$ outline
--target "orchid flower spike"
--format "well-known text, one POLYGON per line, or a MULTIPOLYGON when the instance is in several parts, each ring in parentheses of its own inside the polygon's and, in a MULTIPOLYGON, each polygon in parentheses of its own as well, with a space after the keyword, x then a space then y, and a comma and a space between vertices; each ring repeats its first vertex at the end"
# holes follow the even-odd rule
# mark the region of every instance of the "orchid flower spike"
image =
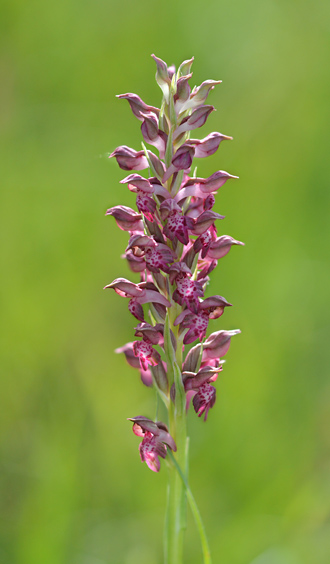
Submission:
POLYGON ((120 182, 117 203, 106 211, 106 216, 112 216, 120 230, 127 232, 127 244, 122 256, 135 277, 133 281, 120 276, 104 287, 127 299, 128 309, 135 319, 134 336, 128 343, 116 349, 116 353, 123 353, 129 366, 139 375, 144 385, 155 390, 157 397, 156 414, 161 410, 168 424, 142 416, 130 418, 134 434, 142 439, 139 448, 140 458, 152 472, 159 473, 162 459, 166 459, 169 476, 165 558, 166 564, 182 562, 183 533, 185 526, 185 503, 189 499, 201 537, 205 564, 211 564, 207 540, 188 484, 187 413, 191 401, 197 418, 211 419, 217 396, 221 390, 224 356, 228 353, 232 337, 240 333, 239 329, 225 330, 221 321, 233 305, 222 294, 221 287, 214 296, 207 293, 208 284, 218 264, 231 250, 245 245, 239 239, 218 233, 226 217, 215 208, 216 200, 227 187, 231 188, 238 177, 220 168, 204 179, 197 174, 196 160, 221 155, 222 142, 232 140, 231 136, 210 130, 197 135, 213 118, 212 92, 221 80, 205 80, 198 87, 191 84, 193 58, 184 61, 177 70, 156 55, 152 55, 156 68, 156 81, 161 90, 162 100, 158 107, 149 104, 133 93, 119 94, 118 99, 127 101, 141 131, 143 141, 139 151, 122 144, 109 154, 127 174, 120 182), (125 188, 132 193, 132 208, 120 203, 120 195, 125 188))

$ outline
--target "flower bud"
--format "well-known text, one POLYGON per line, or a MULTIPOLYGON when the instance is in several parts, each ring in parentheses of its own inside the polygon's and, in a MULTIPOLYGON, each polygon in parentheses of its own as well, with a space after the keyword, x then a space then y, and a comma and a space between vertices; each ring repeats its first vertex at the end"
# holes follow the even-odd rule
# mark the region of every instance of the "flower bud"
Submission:
POLYGON ((148 323, 142 322, 140 323, 139 323, 135 329, 135 336, 140 337, 146 337, 148 341, 149 341, 154 345, 158 345, 161 338, 161 333, 157 330, 157 326, 153 326, 148 323))
POLYGON ((109 156, 109 158, 115 157, 119 166, 124 170, 142 170, 148 168, 148 162, 145 156, 144 151, 136 151, 133 149, 126 146, 118 146, 109 156))
POLYGON ((136 284, 124 278, 117 278, 111 283, 105 286, 104 289, 114 289, 117 294, 123 297, 138 297, 143 295, 143 290, 136 284))
POLYGON ((135 192, 138 190, 140 190, 146 193, 153 193, 154 189, 152 185, 149 181, 149 180, 145 178, 138 174, 134 173, 135 174, 131 174, 120 181, 121 184, 129 184, 129 188, 130 190, 135 192))
POLYGON ((223 219, 226 217, 210 210, 208 211, 204 211, 197 219, 193 227, 192 232, 195 235, 200 235, 206 232, 213 224, 215 220, 219 219, 223 219))
POLYGON ((144 113, 143 116, 143 122, 141 128, 142 133, 144 138, 146 142, 152 141, 158 137, 158 121, 156 115, 152 113, 144 113))
POLYGON ((206 362, 210 359, 216 359, 220 358, 225 355, 228 351, 230 346, 231 337, 242 332, 238 329, 229 331, 222 330, 211 334, 204 343, 203 354, 203 362, 206 362))
POLYGON ((212 91, 214 87, 214 86, 221 83, 222 82, 221 80, 217 81, 210 79, 205 81, 200 85, 200 86, 194 89, 192 94, 191 97, 194 101, 194 102, 199 104, 203 104, 206 100, 211 89, 212 91))
POLYGON ((169 179, 171 175, 180 170, 189 170, 191 166, 193 160, 195 149, 187 144, 183 144, 176 152, 172 159, 171 164, 162 179, 163 183, 169 179))
POLYGON ((212 242, 208 251, 207 256, 212 259, 219 259, 225 256, 230 250, 232 245, 240 245, 244 246, 244 243, 224 234, 223 236, 219 237, 213 242, 212 242))
POLYGON ((198 344, 191 348, 186 357, 183 366, 183 371, 190 372, 196 372, 196 370, 200 362, 202 353, 202 348, 201 344, 198 344))
POLYGON ((140 234, 136 234, 138 235, 134 235, 130 238, 129 243, 126 249, 126 251, 132 249, 134 253, 134 248, 137 247, 141 249, 145 249, 146 247, 153 248, 151 247, 156 248, 157 244, 153 238, 149 236, 140 234))
POLYGON ((203 126, 211 112, 216 109, 212 106, 208 105, 204 105, 199 107, 195 109, 189 117, 184 118, 179 126, 176 130, 173 139, 175 140, 178 136, 187 131, 193 130, 203 126))
POLYGON ((141 214, 138 213, 126 206, 116 206, 107 210, 105 215, 109 215, 114 217, 118 226, 125 231, 143 231, 143 224, 141 220, 142 218, 141 214))
POLYGON ((152 54, 152 57, 156 63, 157 67, 156 76, 156 80, 163 92, 166 102, 169 103, 169 96, 171 81, 166 63, 164 61, 152 54))
POLYGON ((150 161, 151 169, 155 171, 151 174, 156 174, 160 180, 164 176, 165 170, 164 166, 162 162, 155 154, 150 151, 148 151, 148 157, 150 161))
POLYGON ((177 114, 181 113, 181 108, 190 97, 191 89, 188 81, 192 76, 192 74, 190 74, 181 77, 177 82, 177 91, 174 97, 175 107, 177 114))
POLYGON ((232 306, 231 302, 230 304, 224 297, 217 295, 205 299, 200 305, 200 309, 208 313, 210 319, 216 319, 222 315, 225 307, 232 306))
POLYGON ((206 179, 200 183, 200 188, 203 193, 208 194, 214 192, 219 188, 224 185, 227 180, 232 178, 237 179, 238 177, 230 174, 225 171, 219 170, 206 179))
POLYGON ((203 139, 199 140, 191 139, 187 142, 195 147, 195 158, 205 158, 210 156, 214 154, 217 150, 222 140, 231 140, 234 138, 227 136, 223 135, 217 132, 213 132, 203 139))
POLYGON ((217 84, 219 84, 223 81, 205 80, 199 87, 195 87, 193 91, 190 96, 190 98, 184 105, 181 110, 181 112, 185 111, 192 108, 195 108, 205 103, 209 93, 214 87, 217 84))
POLYGON ((163 362, 161 362, 155 366, 151 366, 150 369, 157 386, 161 391, 167 395, 168 393, 168 381, 166 373, 163 362))
POLYGON ((164 132, 158 129, 158 118, 152 113, 147 114, 143 114, 144 120, 141 126, 141 131, 144 139, 146 143, 150 144, 156 147, 160 154, 160 158, 164 158, 166 146, 167 136, 164 132))
POLYGON ((216 380, 218 373, 222 371, 223 369, 222 365, 217 367, 207 366, 203 366, 197 374, 193 372, 189 372, 187 371, 183 372, 183 376, 185 388, 186 391, 195 389, 196 391, 202 385, 207 382, 216 380))
POLYGON ((192 64, 194 60, 194 57, 193 57, 189 60, 187 60, 183 61, 179 67, 178 72, 178 76, 181 77, 189 74, 191 69, 192 64))
POLYGON ((132 111, 135 116, 142 122, 144 118, 141 113, 152 112, 158 116, 160 111, 158 108, 145 104, 139 96, 133 93, 128 93, 115 96, 120 99, 126 99, 129 103, 132 111))

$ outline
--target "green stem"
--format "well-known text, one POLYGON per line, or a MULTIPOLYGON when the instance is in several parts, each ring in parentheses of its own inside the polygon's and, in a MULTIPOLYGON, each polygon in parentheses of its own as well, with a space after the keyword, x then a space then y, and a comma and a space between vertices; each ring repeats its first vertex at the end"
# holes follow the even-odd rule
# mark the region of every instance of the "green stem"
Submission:
POLYGON ((191 510, 193 514, 200 537, 202 548, 203 554, 204 564, 211 564, 211 558, 209 546, 201 516, 197 505, 189 486, 185 476, 180 467, 172 452, 168 449, 168 455, 172 462, 185 487, 187 496, 191 510))
MULTIPOLYGON (((171 341, 170 334, 172 330, 177 338, 178 328, 173 326, 174 315, 174 311, 171 311, 171 316, 167 315, 164 331, 164 346, 167 357, 167 374, 170 386, 175 385, 175 398, 170 399, 168 411, 169 415, 169 431, 176 443, 177 449, 175 458, 180 466, 186 470, 188 457, 187 448, 186 397, 182 380, 181 367, 182 360, 179 358, 179 365, 171 341)), ((167 507, 165 529, 165 564, 182 564, 183 552, 183 541, 184 531, 186 527, 186 493, 184 485, 173 464, 171 462, 168 466, 169 477, 168 486, 167 507)))
MULTIPOLYGON (((177 472, 175 464, 170 463, 168 466, 169 477, 168 482, 167 507, 165 533, 165 564, 182 564, 183 552, 183 541, 184 531, 186 527, 186 491, 181 478, 177 472)), ((186 431, 186 415, 180 416, 176 411, 174 404, 172 402, 169 411, 170 427, 170 431, 176 442, 177 448, 176 458, 172 455, 173 460, 182 467, 186 469, 187 463, 187 451, 186 446, 187 442, 186 431)))
POLYGON ((158 390, 156 388, 156 408, 155 417, 155 421, 158 421, 158 417, 159 407, 160 402, 158 390))

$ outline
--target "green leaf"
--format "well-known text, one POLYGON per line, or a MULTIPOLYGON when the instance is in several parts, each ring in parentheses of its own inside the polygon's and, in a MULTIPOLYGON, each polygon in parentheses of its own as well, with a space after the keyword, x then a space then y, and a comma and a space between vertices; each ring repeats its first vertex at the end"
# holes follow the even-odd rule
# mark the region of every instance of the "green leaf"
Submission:
POLYGON ((173 157, 173 144, 172 140, 173 136, 173 129, 172 126, 169 132, 167 142, 165 156, 165 163, 167 169, 170 165, 173 157))
POLYGON ((169 316, 168 310, 167 312, 164 327, 164 347, 166 358, 167 368, 169 380, 169 385, 171 386, 174 380, 174 366, 176 355, 176 353, 172 343, 169 316))
POLYGON ((182 170, 180 170, 176 175, 175 181, 173 183, 171 187, 171 195, 174 196, 177 194, 180 188, 182 182, 184 171, 182 170))
POLYGON ((170 86, 169 105, 169 111, 171 126, 172 126, 176 127, 177 123, 177 116, 175 111, 174 100, 174 96, 176 93, 177 88, 176 83, 176 75, 174 74, 172 78, 171 87, 170 86))
POLYGON ((194 58, 193 56, 190 60, 186 60, 179 66, 178 73, 178 78, 182 77, 180 76, 185 76, 189 74, 190 74, 191 68, 194 58))
POLYGON ((199 342, 198 344, 191 348, 186 357, 183 366, 183 371, 197 373, 199 367, 201 362, 202 350, 202 346, 199 342))
POLYGON ((142 147, 146 157, 148 161, 148 164, 151 172, 153 176, 155 176, 161 181, 164 174, 164 168, 159 158, 150 151, 148 151, 144 143, 142 141, 141 143, 142 147))
POLYGON ((185 414, 186 404, 186 396, 182 379, 181 371, 179 367, 175 361, 174 366, 174 372, 175 394, 175 411, 176 415, 180 417, 185 414))
POLYGON ((162 364, 160 364, 155 366, 151 366, 150 368, 153 378, 154 384, 159 396, 162 400, 168 409, 170 400, 168 394, 168 382, 164 368, 162 364))

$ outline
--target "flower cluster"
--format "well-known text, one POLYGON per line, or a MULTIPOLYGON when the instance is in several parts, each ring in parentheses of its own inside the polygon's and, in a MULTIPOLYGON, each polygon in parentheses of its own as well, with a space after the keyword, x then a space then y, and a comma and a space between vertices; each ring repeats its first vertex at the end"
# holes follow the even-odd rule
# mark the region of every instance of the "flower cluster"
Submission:
MULTIPOLYGON (((156 80, 163 92, 161 109, 145 104, 137 94, 129 93, 117 96, 127 100, 134 115, 141 123, 141 131, 145 143, 154 147, 158 154, 145 147, 138 151, 126 146, 117 147, 110 156, 116 159, 120 168, 130 173, 120 182, 136 195, 136 211, 123 205, 118 205, 107 210, 106 214, 114 217, 119 228, 128 232, 129 237, 124 256, 131 270, 141 277, 137 284, 123 278, 118 278, 104 288, 113 288, 120 296, 128 298, 128 309, 138 322, 135 328, 135 340, 116 350, 124 353, 129 364, 140 371, 142 382, 148 386, 154 385, 167 406, 175 400, 178 381, 174 377, 173 367, 179 368, 181 389, 192 402, 197 415, 206 418, 216 399, 215 379, 224 366, 222 358, 229 349, 231 337, 241 331, 217 331, 206 337, 209 322, 223 315, 225 308, 233 305, 220 295, 204 297, 210 274, 232 246, 244 244, 228 235, 218 235, 217 224, 225 217, 212 210, 217 192, 229 180, 238 178, 220 169, 207 178, 198 177, 192 166, 194 158, 204 158, 214 154, 222 141, 233 138, 214 131, 202 139, 191 138, 191 133, 205 124, 214 107, 205 103, 211 90, 221 81, 207 80, 192 89, 189 84, 193 59, 184 61, 177 70, 153 55, 157 67, 156 80), (147 170, 147 178, 135 171, 147 170)), ((144 417, 132 418, 134 433, 143 438, 140 448, 141 459, 155 472, 160 469, 159 456, 165 458, 167 446, 176 451, 175 442, 162 422, 155 423, 144 417)))

